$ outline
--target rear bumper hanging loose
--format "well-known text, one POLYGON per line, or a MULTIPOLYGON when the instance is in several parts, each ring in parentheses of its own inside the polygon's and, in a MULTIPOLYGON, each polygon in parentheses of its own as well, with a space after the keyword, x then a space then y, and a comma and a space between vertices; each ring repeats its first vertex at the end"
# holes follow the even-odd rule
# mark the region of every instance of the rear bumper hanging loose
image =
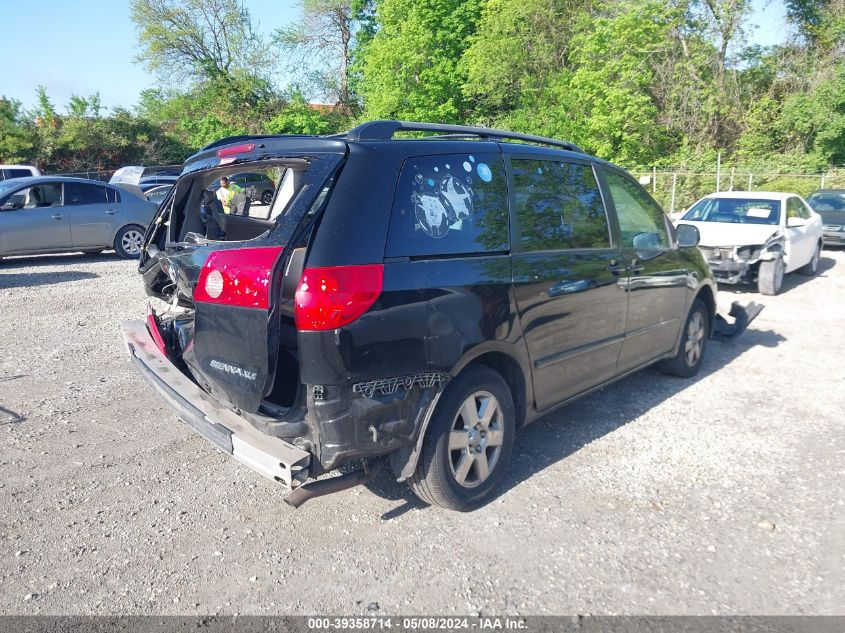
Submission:
POLYGON ((285 441, 262 433, 253 427, 246 419, 216 403, 174 365, 158 347, 144 322, 136 319, 121 322, 121 329, 132 361, 141 375, 161 399, 188 425, 218 448, 259 473, 292 489, 297 487, 308 478, 311 456, 308 452, 285 441))

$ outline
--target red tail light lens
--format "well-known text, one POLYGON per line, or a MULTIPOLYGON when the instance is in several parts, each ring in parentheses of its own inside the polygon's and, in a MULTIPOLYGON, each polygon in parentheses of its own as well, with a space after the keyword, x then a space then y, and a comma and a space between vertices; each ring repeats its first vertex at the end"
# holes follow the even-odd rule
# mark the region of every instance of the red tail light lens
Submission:
POLYGON ((201 271, 193 296, 195 301, 243 307, 268 309, 270 304, 270 283, 275 265, 283 250, 281 247, 261 247, 215 251, 210 254, 201 271))
POLYGON ((301 277, 295 296, 295 319, 297 330, 332 330, 353 322, 366 312, 380 296, 383 285, 383 265, 359 265, 335 267, 306 268, 301 277))
POLYGON ((219 158, 223 158, 243 153, 247 153, 251 152, 255 149, 256 145, 255 143, 247 143, 225 148, 218 150, 216 153, 219 158))

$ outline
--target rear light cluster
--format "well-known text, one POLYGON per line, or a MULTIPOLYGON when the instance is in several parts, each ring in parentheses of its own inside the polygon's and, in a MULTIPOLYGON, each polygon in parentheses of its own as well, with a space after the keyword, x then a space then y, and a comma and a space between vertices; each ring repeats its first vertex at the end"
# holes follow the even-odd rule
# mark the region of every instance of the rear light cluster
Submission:
POLYGON ((270 283, 276 263, 283 250, 280 246, 215 251, 210 254, 201 271, 193 296, 195 301, 241 307, 269 309, 270 303, 270 283))
MULTIPOLYGON (((336 329, 355 321, 373 305, 381 294, 383 285, 383 264, 306 268, 302 274, 295 295, 295 321, 297 329, 322 331, 336 329)), ((280 246, 215 251, 210 254, 202 269, 193 295, 195 301, 239 307, 270 309, 271 278, 283 250, 280 246)))
POLYGON ((298 330, 316 330, 320 331, 336 329, 354 321, 362 315, 373 305, 380 295, 383 287, 383 265, 358 265, 350 266, 305 268, 295 294, 295 322, 298 330))

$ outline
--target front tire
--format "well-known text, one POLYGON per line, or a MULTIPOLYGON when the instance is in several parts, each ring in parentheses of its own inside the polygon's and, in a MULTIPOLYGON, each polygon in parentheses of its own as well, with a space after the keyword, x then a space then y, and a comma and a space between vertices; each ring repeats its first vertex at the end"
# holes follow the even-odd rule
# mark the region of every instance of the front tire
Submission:
POLYGON ((784 277, 785 267, 782 257, 778 257, 775 259, 761 262, 758 271, 758 275, 757 284, 759 293, 764 295, 773 296, 777 295, 781 289, 784 277))
POLYGON ((676 355, 659 363, 657 368, 664 373, 681 377, 691 377, 698 372, 703 360, 710 332, 710 314, 705 304, 700 298, 696 298, 691 307, 684 325, 681 341, 676 355))
POLYGON ((114 248, 116 254, 123 259, 139 259, 141 252, 145 230, 137 225, 129 225, 120 229, 115 237, 114 248))
POLYGON ((268 190, 262 193, 261 197, 261 201, 264 205, 268 205, 271 203, 273 196, 273 192, 268 190))
POLYGON ((818 271, 822 246, 821 243, 817 244, 810 261, 798 270, 799 274, 806 276, 815 276, 818 271))
POLYGON ((474 509, 489 500, 502 481, 510 458, 515 434, 515 414, 513 400, 509 387, 500 374, 487 367, 477 366, 464 371, 448 385, 438 404, 427 430, 417 468, 409 483, 413 492, 424 502, 451 510, 466 511, 474 509))

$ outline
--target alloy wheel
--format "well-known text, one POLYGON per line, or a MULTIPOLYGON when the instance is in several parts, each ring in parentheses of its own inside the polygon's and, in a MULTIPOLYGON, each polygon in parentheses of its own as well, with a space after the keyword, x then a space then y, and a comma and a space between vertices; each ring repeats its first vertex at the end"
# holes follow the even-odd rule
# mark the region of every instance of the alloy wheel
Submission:
POLYGON ((133 256, 140 253, 143 241, 143 235, 139 230, 131 229, 124 233, 121 239, 121 246, 126 253, 133 256))
POLYGON ((469 396, 463 403, 454 418, 449 437, 448 447, 450 468, 456 482, 463 487, 470 488, 480 485, 489 477, 499 460, 504 439, 504 422, 502 409, 499 402, 490 392, 478 391, 469 396))
POLYGON ((705 334, 704 317, 700 311, 695 311, 690 319, 687 329, 687 336, 684 349, 687 365, 691 367, 695 366, 702 354, 703 350, 705 334))

